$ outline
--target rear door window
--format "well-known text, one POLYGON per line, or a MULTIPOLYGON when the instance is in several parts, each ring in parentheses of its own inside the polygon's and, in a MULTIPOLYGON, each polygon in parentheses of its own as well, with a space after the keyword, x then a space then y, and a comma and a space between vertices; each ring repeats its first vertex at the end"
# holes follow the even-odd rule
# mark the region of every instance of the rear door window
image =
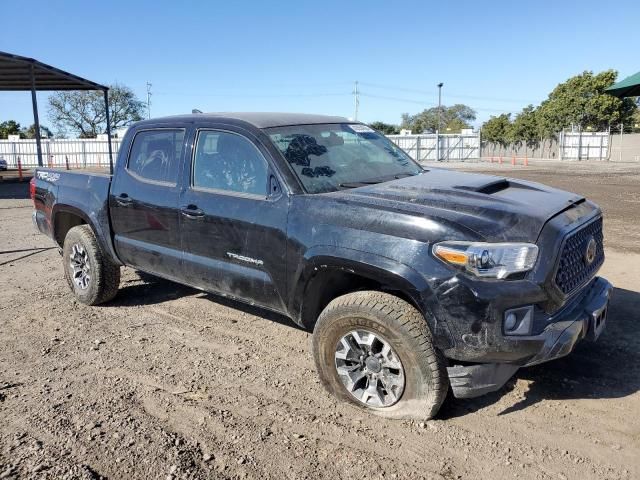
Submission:
POLYGON ((143 180, 166 183, 175 185, 177 181, 178 165, 183 153, 185 131, 181 129, 159 129, 141 131, 136 134, 132 145, 127 166, 128 171, 143 180))

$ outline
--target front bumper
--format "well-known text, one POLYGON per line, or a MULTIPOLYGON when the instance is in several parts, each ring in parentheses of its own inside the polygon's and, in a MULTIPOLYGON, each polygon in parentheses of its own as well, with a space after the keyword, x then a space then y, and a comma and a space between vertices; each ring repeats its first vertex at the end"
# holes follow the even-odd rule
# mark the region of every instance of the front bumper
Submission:
POLYGON ((455 365, 448 368, 450 381, 454 395, 459 398, 471 398, 499 389, 522 366, 535 365, 562 357, 570 353, 579 341, 586 338, 595 342, 605 328, 609 301, 613 288, 605 278, 597 277, 578 299, 547 319, 547 325, 539 335, 516 337, 504 336, 505 346, 516 360, 509 363, 501 363, 497 362, 476 364, 471 366, 455 365))
POLYGON ((568 312, 563 311, 557 316, 560 318, 552 318, 553 323, 548 326, 541 335, 529 339, 541 345, 540 352, 528 361, 525 366, 534 365, 565 356, 573 350, 577 342, 586 337, 592 341, 596 341, 605 328, 609 301, 613 287, 605 278, 597 277, 587 294, 577 305, 571 307, 568 312))

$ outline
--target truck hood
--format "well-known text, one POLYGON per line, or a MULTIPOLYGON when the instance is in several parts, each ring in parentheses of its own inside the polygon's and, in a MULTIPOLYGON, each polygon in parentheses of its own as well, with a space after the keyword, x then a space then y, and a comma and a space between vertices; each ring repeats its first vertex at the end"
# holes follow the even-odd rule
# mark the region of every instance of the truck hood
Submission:
POLYGON ((533 182, 489 175, 469 173, 443 169, 431 169, 419 175, 374 185, 336 192, 332 194, 349 201, 398 212, 410 213, 433 219, 439 219, 455 223, 489 241, 514 241, 535 242, 545 223, 554 216, 563 211, 585 201, 584 197, 533 182))

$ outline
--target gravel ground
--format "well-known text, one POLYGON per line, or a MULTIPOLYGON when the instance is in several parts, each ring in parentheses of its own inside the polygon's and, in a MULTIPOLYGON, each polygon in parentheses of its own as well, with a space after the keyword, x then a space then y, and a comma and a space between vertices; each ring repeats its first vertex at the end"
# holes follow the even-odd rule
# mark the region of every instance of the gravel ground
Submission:
MULTIPOLYGON (((638 236, 639 170, 598 168, 581 174, 540 167, 503 168, 507 173, 587 194, 601 204, 606 212, 607 260, 602 272, 616 285, 607 331, 596 344, 582 344, 573 355, 548 364, 521 370, 503 390, 475 400, 448 400, 437 419, 425 422, 395 421, 378 418, 333 400, 320 386, 313 368, 309 335, 284 318, 125 269, 118 297, 103 307, 87 307, 74 301, 63 279, 60 257, 47 238, 33 232, 25 185, 0 184, 0 478, 286 478, 581 479, 640 479, 640 320, 640 257, 636 243, 638 236)), ((494 166, 476 164, 464 168, 500 171, 494 166)))

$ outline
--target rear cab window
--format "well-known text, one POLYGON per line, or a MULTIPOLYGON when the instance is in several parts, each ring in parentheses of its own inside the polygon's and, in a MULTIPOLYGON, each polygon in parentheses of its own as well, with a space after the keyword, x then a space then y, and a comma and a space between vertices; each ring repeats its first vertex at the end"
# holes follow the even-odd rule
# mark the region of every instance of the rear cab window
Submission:
POLYGON ((157 129, 155 130, 142 130, 135 135, 130 152, 126 168, 128 172, 141 180, 155 183, 159 182, 176 186, 178 171, 178 167, 181 160, 184 146, 185 129, 157 129))

